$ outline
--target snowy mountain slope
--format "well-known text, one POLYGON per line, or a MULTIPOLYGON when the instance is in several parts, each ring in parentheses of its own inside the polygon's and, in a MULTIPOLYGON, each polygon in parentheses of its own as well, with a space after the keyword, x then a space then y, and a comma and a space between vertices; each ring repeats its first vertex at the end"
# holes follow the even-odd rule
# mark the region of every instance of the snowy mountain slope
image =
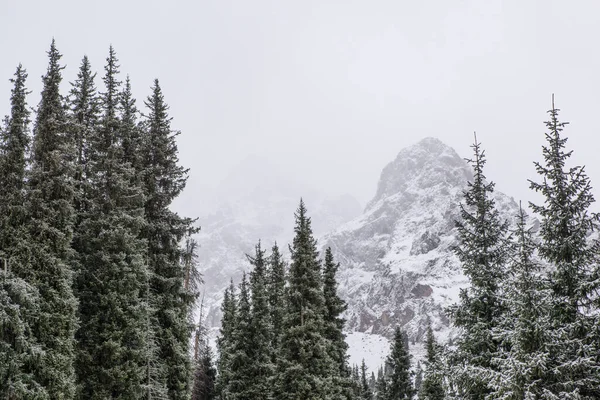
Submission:
MULTIPOLYGON (((455 220, 459 218, 459 205, 467 182, 471 177, 470 166, 452 149, 435 138, 427 138, 399 153, 395 160, 388 164, 382 172, 376 195, 368 204, 363 214, 321 238, 322 247, 330 246, 341 265, 339 278, 341 294, 349 304, 348 316, 348 330, 391 336, 396 325, 406 329, 411 340, 420 341, 423 337, 429 316, 440 340, 447 340, 451 334, 444 308, 457 301, 460 289, 468 284, 459 263, 451 248, 456 242, 455 220)), ((502 193, 496 192, 496 203, 503 217, 512 220, 519 209, 516 202, 502 193)))

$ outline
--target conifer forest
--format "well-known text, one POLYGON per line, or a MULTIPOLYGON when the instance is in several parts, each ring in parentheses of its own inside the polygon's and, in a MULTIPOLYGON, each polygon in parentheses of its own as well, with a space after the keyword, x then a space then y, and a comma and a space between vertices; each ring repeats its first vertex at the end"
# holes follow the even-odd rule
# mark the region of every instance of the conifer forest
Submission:
MULTIPOLYGON (((594 212, 593 184, 568 140, 571 128, 560 116, 559 99, 548 97, 547 118, 539 123, 537 159, 532 160, 537 175, 527 181, 534 201, 521 203, 509 213, 499 205, 493 176, 486 172, 487 154, 475 135, 466 163, 471 175, 461 177, 463 184, 450 229, 456 234, 450 248, 468 284, 461 287, 455 302, 441 310, 451 334, 441 336, 440 317, 423 310, 426 327, 410 337, 407 326, 395 319, 386 326, 389 349, 378 370, 350 360, 347 275, 348 252, 339 246, 323 246, 314 228, 310 201, 298 195, 296 210, 290 209, 289 243, 277 242, 275 237, 255 237, 253 251, 242 255, 249 266, 220 293, 219 327, 209 325, 203 295, 210 278, 202 273, 206 260, 199 256, 202 218, 173 211, 173 202, 182 194, 191 175, 207 172, 190 170, 179 160, 177 121, 170 116, 170 106, 158 80, 143 83, 121 72, 118 52, 110 45, 103 65, 95 65, 84 55, 72 82, 63 82, 64 66, 59 42, 51 40, 41 93, 32 93, 27 68, 19 63, 10 79, 9 108, 0 127, 0 400, 160 400, 600 400, 600 215, 594 212), (141 102, 134 98, 132 85, 149 87, 149 96, 141 102), (424 349, 417 356, 413 346, 424 349)), ((391 285, 387 297, 399 297, 399 286, 391 285)), ((422 241, 432 248, 440 244, 428 236, 422 241)))

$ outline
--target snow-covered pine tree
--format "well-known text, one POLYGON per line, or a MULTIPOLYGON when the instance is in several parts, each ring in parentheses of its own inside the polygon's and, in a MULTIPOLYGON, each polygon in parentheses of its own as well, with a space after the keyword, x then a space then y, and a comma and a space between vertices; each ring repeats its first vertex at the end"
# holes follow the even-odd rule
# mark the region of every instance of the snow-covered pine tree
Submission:
POLYGON ((232 280, 230 285, 225 291, 223 301, 221 305, 222 318, 221 323, 220 334, 217 340, 218 357, 217 362, 218 373, 216 387, 217 394, 221 399, 225 399, 229 398, 229 387, 231 379, 232 369, 231 361, 232 349, 234 341, 234 333, 236 321, 238 320, 237 300, 235 292, 235 287, 232 280))
POLYGON ((250 321, 250 329, 244 334, 248 336, 249 342, 248 354, 252 357, 249 373, 251 378, 249 387, 246 388, 247 400, 271 399, 275 367, 273 363, 274 353, 272 346, 272 327, 269 303, 269 294, 267 290, 267 265, 268 261, 259 241, 255 248, 255 254, 247 257, 253 267, 250 276, 251 306, 250 321))
POLYGON ((279 249, 277 242, 272 246, 272 251, 268 261, 267 280, 267 285, 269 297, 269 304, 271 317, 272 331, 271 337, 273 352, 273 361, 275 364, 280 345, 280 339, 282 334, 283 320, 285 312, 285 285, 286 275, 285 271, 286 267, 279 249))
POLYGON ((26 87, 27 71, 19 64, 12 80, 13 85, 10 98, 11 112, 6 121, 6 126, 0 129, 0 185, 1 189, 0 194, 0 265, 5 263, 9 268, 12 260, 17 261, 19 244, 23 241, 23 232, 22 227, 26 219, 26 211, 24 205, 24 195, 27 154, 29 150, 30 142, 29 130, 30 120, 30 113, 26 98, 29 93, 26 87))
POLYGON ((331 249, 328 247, 325 252, 325 256, 323 272, 323 288, 325 303, 325 313, 324 317, 325 327, 325 335, 328 341, 329 355, 337 366, 332 376, 334 389, 334 395, 336 398, 347 399, 352 397, 350 386, 350 373, 347 360, 348 359, 347 352, 348 347, 343 330, 345 323, 345 319, 341 316, 347 308, 345 301, 340 298, 337 292, 338 286, 336 276, 339 267, 339 263, 335 263, 331 249))
POLYGON ((91 399, 117 398, 128 399, 144 398, 145 368, 147 364, 145 334, 148 310, 145 299, 148 282, 148 273, 144 259, 146 248, 145 241, 139 236, 144 225, 143 212, 144 199, 142 189, 135 177, 135 169, 124 160, 122 124, 119 119, 118 61, 111 45, 103 79, 106 91, 101 94, 101 107, 102 115, 94 132, 89 138, 88 179, 90 196, 87 200, 91 208, 86 211, 79 230, 81 243, 79 251, 81 266, 77 282, 81 327, 77 333, 78 343, 78 358, 77 367, 80 398, 91 399))
POLYGON ((61 56, 53 40, 48 54, 49 62, 47 71, 43 78, 43 87, 35 124, 30 172, 26 188, 27 219, 24 226, 28 234, 25 258, 29 260, 26 269, 22 272, 23 278, 40 293, 40 307, 31 324, 32 332, 41 348, 38 361, 33 369, 36 381, 46 388, 50 399, 73 399, 75 392, 75 378, 74 369, 75 347, 74 336, 77 325, 76 311, 77 303, 73 294, 71 261, 73 253, 70 247, 74 220, 73 200, 74 194, 73 180, 74 172, 74 146, 68 131, 66 108, 59 89, 62 78, 60 60, 61 56))
POLYGON ((332 375, 338 368, 328 353, 328 341, 325 336, 324 310, 325 304, 320 263, 309 216, 302 200, 296 213, 295 236, 291 247, 291 263, 288 276, 287 309, 284 318, 284 329, 281 340, 280 355, 278 362, 276 384, 276 398, 280 400, 328 399, 332 392, 332 375))
POLYGON ((190 335, 192 327, 188 320, 189 307, 194 298, 186 293, 184 288, 185 270, 180 262, 182 250, 179 245, 185 234, 192 230, 193 219, 182 217, 170 210, 171 203, 184 189, 187 179, 188 170, 179 165, 178 152, 175 137, 178 133, 171 129, 171 120, 158 80, 155 79, 151 94, 145 103, 149 113, 145 116, 142 140, 140 167, 143 178, 145 199, 145 227, 142 233, 148 244, 148 265, 151 276, 151 293, 155 298, 156 312, 152 320, 156 322, 155 330, 160 358, 164 362, 169 393, 171 400, 188 400, 190 392, 191 375, 191 360, 189 356, 190 335))
POLYGON ((426 369, 420 386, 415 385, 419 391, 419 400, 445 400, 445 394, 443 384, 443 377, 441 369, 441 363, 439 346, 436 341, 430 321, 429 320, 426 337, 426 369))
POLYGON ((29 325, 39 310, 39 299, 37 291, 19 276, 27 265, 26 261, 21 255, 26 238, 22 229, 26 216, 24 201, 26 158, 30 140, 29 135, 30 112, 26 102, 27 90, 25 85, 27 76, 26 70, 20 64, 16 70, 10 99, 11 111, 5 126, 0 129, 0 185, 3 189, 0 193, 0 326, 0 398, 12 399, 23 398, 46 398, 47 392, 34 378, 31 368, 35 363, 36 355, 40 350, 34 339, 29 325))
POLYGON ((461 334, 456 342, 456 349, 453 353, 450 361, 453 366, 451 376, 454 385, 461 394, 472 399, 483 399, 490 393, 489 382, 489 374, 492 368, 491 360, 498 351, 498 340, 491 335, 503 316, 503 306, 500 294, 500 280, 504 277, 507 249, 507 222, 501 220, 493 198, 494 182, 487 182, 483 171, 486 161, 484 152, 476 138, 473 146, 474 158, 470 160, 473 170, 473 182, 468 182, 468 188, 464 193, 464 203, 460 204, 461 220, 457 222, 459 244, 455 247, 455 251, 470 282, 470 287, 461 290, 459 303, 449 309, 453 325, 461 329, 461 334))
POLYGON ((255 379, 252 375, 252 369, 254 361, 252 357, 251 341, 249 333, 252 325, 251 316, 251 307, 250 296, 246 274, 244 273, 239 286, 239 293, 237 313, 237 317, 232 334, 232 338, 230 350, 230 358, 229 381, 227 386, 225 399, 230 400, 248 400, 252 398, 250 392, 255 379))
POLYGON ((554 267, 550 276, 551 296, 552 338, 549 349, 551 357, 548 367, 552 372, 552 392, 560 398, 600 398, 600 371, 597 322, 597 310, 590 309, 592 298, 597 295, 598 286, 590 286, 593 264, 597 262, 598 242, 588 243, 590 233, 598 227, 598 215, 588 211, 594 200, 590 180, 582 166, 568 167, 567 163, 573 152, 565 150, 567 138, 561 133, 567 124, 558 120, 559 109, 555 108, 553 98, 552 109, 548 111, 551 119, 545 123, 548 131, 544 134, 547 142, 542 151, 544 161, 534 163, 542 182, 530 181, 530 188, 543 195, 545 201, 542 205, 530 203, 532 210, 541 217, 539 252, 542 258, 554 267))
POLYGON ((367 369, 364 358, 361 363, 360 370, 360 395, 359 400, 373 400, 373 395, 367 376, 367 369))
POLYGON ((495 399, 503 399, 510 400, 546 398, 550 381, 547 367, 549 359, 548 347, 550 324, 549 292, 547 282, 542 273, 541 265, 533 259, 536 245, 531 230, 527 228, 527 216, 520 207, 516 228, 513 233, 514 242, 514 255, 509 265, 509 274, 503 283, 506 301, 507 315, 497 328, 495 335, 501 339, 501 350, 493 361, 498 367, 498 371, 492 375, 491 384, 495 399))
POLYGON ((390 353, 386 360, 386 365, 390 372, 388 380, 386 383, 386 400, 409 400, 413 398, 416 392, 413 385, 411 367, 411 356, 408 350, 408 336, 398 326, 395 331, 390 353))

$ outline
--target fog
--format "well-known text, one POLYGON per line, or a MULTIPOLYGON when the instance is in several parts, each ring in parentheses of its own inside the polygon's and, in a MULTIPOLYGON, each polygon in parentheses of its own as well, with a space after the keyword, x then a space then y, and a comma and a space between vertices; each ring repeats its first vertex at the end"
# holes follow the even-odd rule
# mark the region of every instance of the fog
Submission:
MULTIPOLYGON (((600 3, 592 1, 428 1, 412 2, 393 0, 347 1, 248 1, 206 0, 198 1, 33 1, 3 2, 0 9, 0 32, 2 55, 0 66, 0 112, 9 113, 10 79, 20 61, 29 71, 30 105, 37 105, 50 41, 54 37, 66 63, 64 89, 66 95, 84 53, 89 56, 99 80, 110 43, 117 49, 123 79, 129 73, 140 109, 154 77, 159 78, 176 128, 182 132, 178 139, 181 163, 191 169, 189 185, 176 207, 187 215, 200 215, 221 181, 245 159, 264 160, 300 189, 309 186, 327 195, 351 194, 364 205, 374 194, 380 171, 402 148, 430 135, 454 147, 460 154, 468 157, 474 130, 485 148, 489 161, 486 175, 497 183, 498 189, 518 199, 530 199, 527 178, 536 178, 532 161, 541 159, 546 112, 550 107, 553 92, 563 120, 572 122, 566 130, 575 163, 585 165, 600 198, 600 163, 597 158, 600 54, 600 3)), ((260 182, 263 172, 249 170, 256 178, 260 182)))

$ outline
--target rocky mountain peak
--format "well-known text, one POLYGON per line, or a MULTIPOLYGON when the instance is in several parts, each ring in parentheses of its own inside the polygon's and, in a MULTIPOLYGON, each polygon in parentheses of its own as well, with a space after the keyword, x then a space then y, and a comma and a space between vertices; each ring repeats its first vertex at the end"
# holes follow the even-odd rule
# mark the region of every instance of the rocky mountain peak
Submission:
POLYGON ((471 171, 464 159, 457 154, 455 150, 436 138, 428 137, 411 146, 400 151, 396 158, 385 167, 381 174, 376 194, 372 201, 367 206, 367 210, 373 207, 380 201, 393 195, 417 188, 425 189, 440 184, 463 187, 465 182, 471 178, 471 171))

